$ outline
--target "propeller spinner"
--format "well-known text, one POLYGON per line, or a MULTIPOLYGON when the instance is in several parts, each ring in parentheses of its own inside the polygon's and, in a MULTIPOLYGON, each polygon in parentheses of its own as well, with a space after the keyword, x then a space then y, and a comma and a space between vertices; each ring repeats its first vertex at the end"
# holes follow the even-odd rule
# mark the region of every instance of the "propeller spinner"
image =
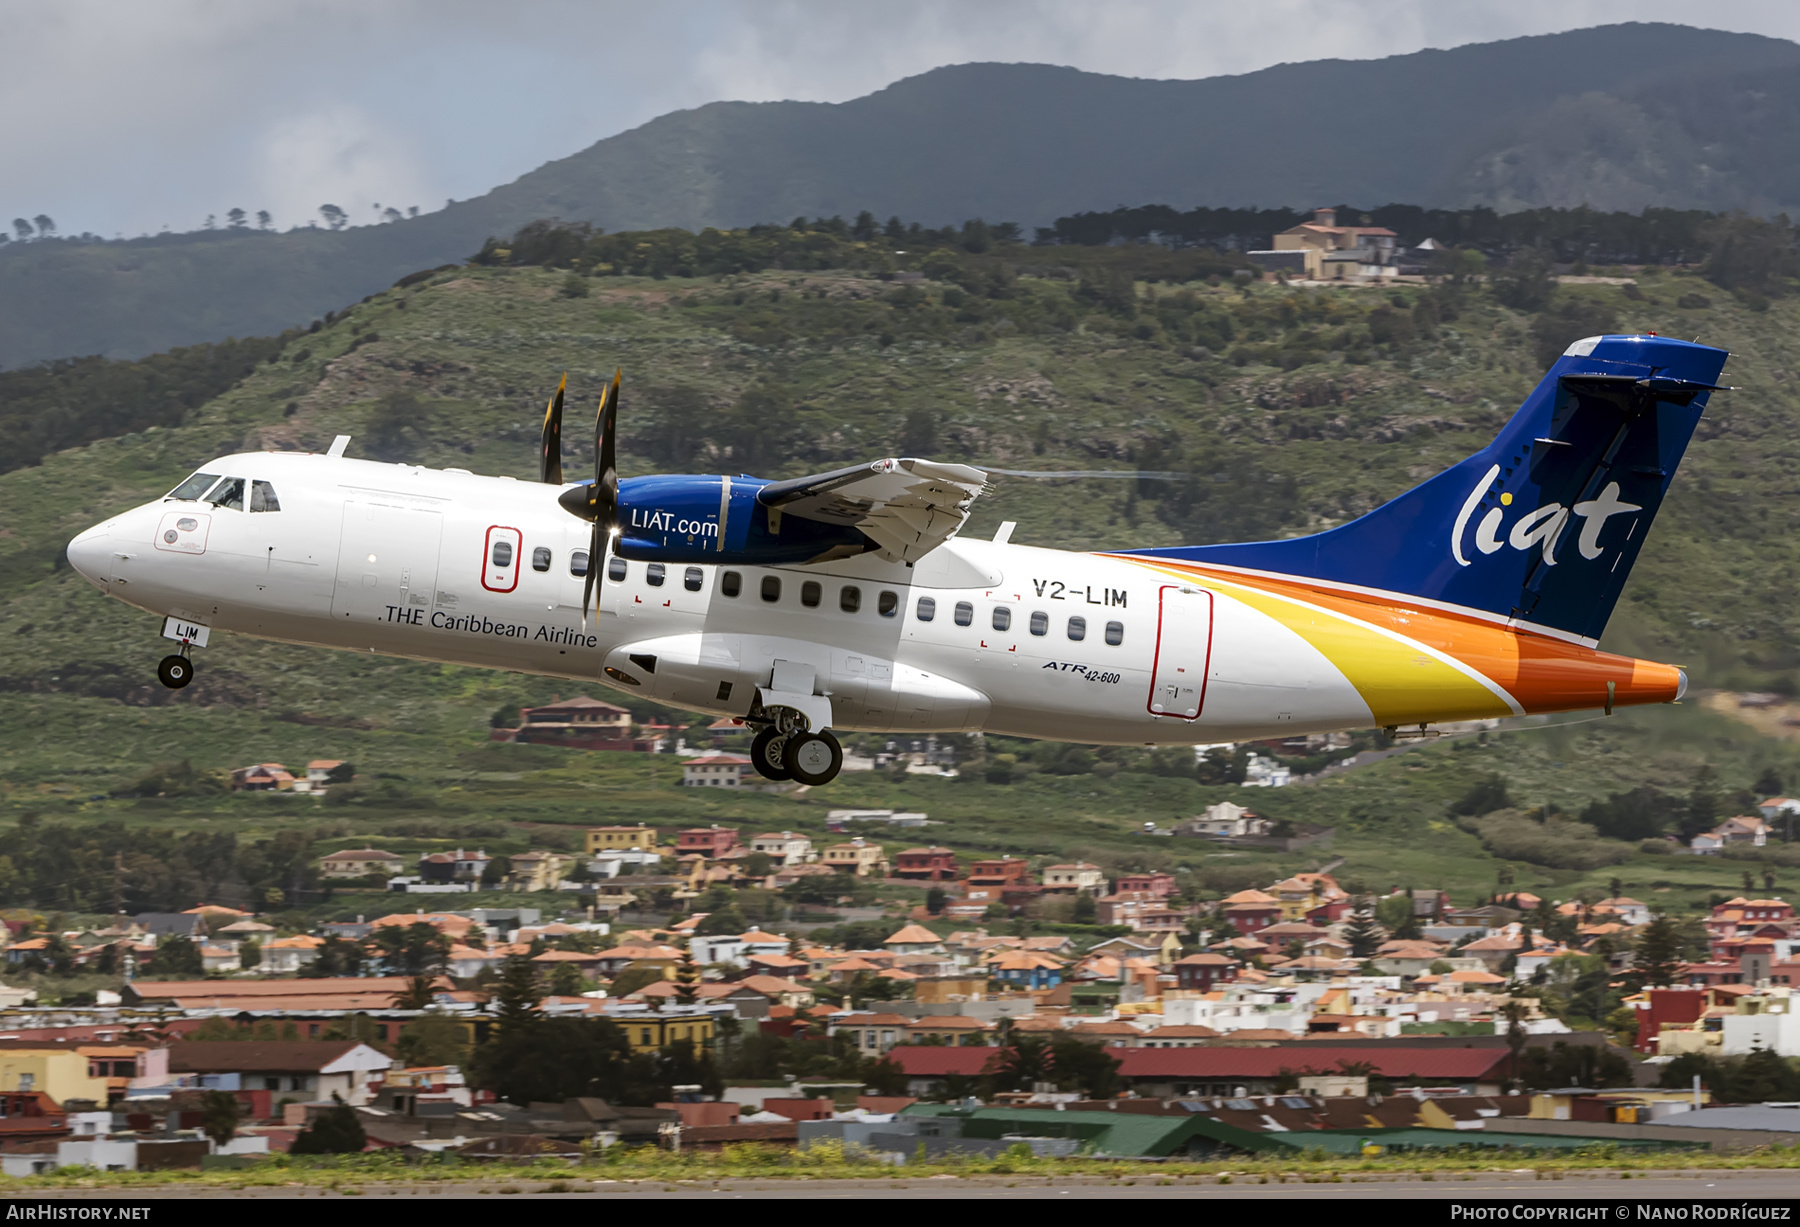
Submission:
MULTIPOLYGON (((622 372, 620 368, 600 399, 595 418, 594 481, 566 489, 557 499, 566 511, 592 522, 593 528, 582 602, 582 615, 584 624, 606 548, 617 526, 618 489, 615 442, 619 394, 622 372)), ((552 405, 552 413, 561 407, 561 389, 552 405)), ((547 414, 546 439, 550 436, 550 422, 547 414)))

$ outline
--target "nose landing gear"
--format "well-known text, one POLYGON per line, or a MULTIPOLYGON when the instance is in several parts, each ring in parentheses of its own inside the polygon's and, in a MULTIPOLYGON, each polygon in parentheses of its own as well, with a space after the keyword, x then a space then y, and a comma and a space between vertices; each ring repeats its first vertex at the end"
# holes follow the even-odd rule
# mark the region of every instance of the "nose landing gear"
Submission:
POLYGON ((190 683, 194 674, 193 662, 184 654, 173 654, 162 658, 157 667, 157 676, 162 685, 170 689, 182 689, 190 683))

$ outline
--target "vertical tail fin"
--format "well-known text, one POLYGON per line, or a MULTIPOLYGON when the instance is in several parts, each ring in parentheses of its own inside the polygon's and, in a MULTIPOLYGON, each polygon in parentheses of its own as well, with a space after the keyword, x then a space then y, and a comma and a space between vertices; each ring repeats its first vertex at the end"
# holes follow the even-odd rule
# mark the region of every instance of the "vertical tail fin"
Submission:
POLYGON ((1324 533, 1280 541, 1136 551, 1143 554, 1309 579, 1470 609, 1593 644, 1602 633, 1728 355, 1724 350, 1650 335, 1594 337, 1572 344, 1487 448, 1360 518, 1324 533))

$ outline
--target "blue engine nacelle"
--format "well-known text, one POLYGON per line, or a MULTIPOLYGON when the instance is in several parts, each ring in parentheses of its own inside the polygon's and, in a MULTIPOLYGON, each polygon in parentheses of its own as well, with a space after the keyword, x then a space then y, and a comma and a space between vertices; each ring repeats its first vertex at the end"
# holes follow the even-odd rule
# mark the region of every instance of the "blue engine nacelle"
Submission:
POLYGON ((616 553, 628 559, 677 563, 795 564, 853 556, 878 548, 874 542, 853 526, 829 524, 785 514, 761 504, 756 494, 770 482, 760 478, 701 475, 654 475, 620 480, 616 553))

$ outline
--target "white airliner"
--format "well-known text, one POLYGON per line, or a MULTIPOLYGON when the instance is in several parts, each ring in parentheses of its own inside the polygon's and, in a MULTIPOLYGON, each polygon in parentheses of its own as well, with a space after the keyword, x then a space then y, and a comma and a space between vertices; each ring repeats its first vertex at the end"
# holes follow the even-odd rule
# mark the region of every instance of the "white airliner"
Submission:
POLYGON ((560 462, 561 389, 546 415, 540 482, 349 458, 341 436, 327 454, 249 453, 212 459, 160 499, 109 518, 69 543, 69 561, 103 592, 163 618, 163 635, 181 646, 158 667, 164 685, 184 687, 194 674, 190 654, 218 630, 293 643, 600 682, 697 712, 740 718, 756 730, 752 759, 763 776, 823 785, 842 765, 834 730, 991 732, 1087 743, 1197 744, 1376 726, 1395 730, 1444 721, 1676 700, 1687 682, 1677 668, 1598 652, 1597 641, 1725 359, 1724 351, 1646 335, 1591 338, 1572 345, 1489 447, 1356 521, 1314 537, 1106 554, 1042 549, 958 535, 988 476, 978 467, 889 458, 798 481, 680 474, 617 480, 612 459, 619 380, 600 398, 592 481, 564 482, 560 462))

